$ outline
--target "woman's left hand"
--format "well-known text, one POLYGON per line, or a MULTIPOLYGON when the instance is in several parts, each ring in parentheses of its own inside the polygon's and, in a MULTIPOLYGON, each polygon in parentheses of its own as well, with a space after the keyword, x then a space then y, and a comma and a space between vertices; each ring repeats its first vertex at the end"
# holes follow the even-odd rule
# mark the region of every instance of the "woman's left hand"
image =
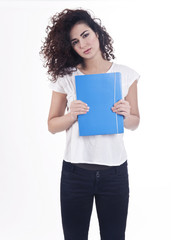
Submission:
POLYGON ((130 107, 131 109, 129 102, 122 99, 120 101, 116 102, 112 108, 111 108, 113 112, 114 112, 120 115, 124 115, 122 116, 127 117, 130 115, 130 107))

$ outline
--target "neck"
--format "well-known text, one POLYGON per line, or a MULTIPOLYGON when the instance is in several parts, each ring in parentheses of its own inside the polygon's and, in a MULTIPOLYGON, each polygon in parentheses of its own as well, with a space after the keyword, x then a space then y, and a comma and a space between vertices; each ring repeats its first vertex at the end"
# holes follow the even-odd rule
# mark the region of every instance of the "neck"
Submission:
POLYGON ((84 65, 86 64, 82 65, 81 69, 80 69, 83 74, 91 74, 106 73, 110 68, 112 63, 106 60, 104 60, 102 61, 91 62, 90 60, 86 66, 84 65))
POLYGON ((93 71, 97 71, 101 69, 103 67, 101 66, 105 66, 105 63, 107 66, 108 62, 108 61, 104 59, 103 58, 101 54, 99 57, 99 55, 91 59, 84 59, 84 63, 82 65, 83 70, 92 72, 93 71))

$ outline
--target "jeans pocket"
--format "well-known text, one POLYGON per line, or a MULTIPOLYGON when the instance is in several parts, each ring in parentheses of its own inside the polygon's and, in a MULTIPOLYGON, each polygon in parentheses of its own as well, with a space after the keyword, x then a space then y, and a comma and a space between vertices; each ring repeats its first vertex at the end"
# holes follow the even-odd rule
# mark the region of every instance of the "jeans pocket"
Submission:
POLYGON ((73 175, 72 171, 70 171, 62 170, 61 177, 62 180, 72 180, 73 176, 73 175))
POLYGON ((74 179, 73 181, 73 178, 72 173, 73 172, 69 171, 62 170, 61 177, 61 196, 67 198, 68 198, 71 193, 73 187, 72 187, 74 179))

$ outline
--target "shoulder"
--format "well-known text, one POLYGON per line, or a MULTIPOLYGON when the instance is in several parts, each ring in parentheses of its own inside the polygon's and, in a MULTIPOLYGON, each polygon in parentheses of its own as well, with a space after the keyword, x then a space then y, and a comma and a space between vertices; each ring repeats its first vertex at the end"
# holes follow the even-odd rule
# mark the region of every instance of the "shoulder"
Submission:
POLYGON ((140 76, 138 72, 137 72, 132 68, 126 65, 120 64, 114 64, 114 69, 113 67, 114 72, 119 72, 121 73, 121 77, 122 87, 123 97, 125 97, 128 93, 128 91, 131 85, 137 80, 138 83, 140 76))
POLYGON ((64 75, 65 76, 60 76, 56 77, 56 82, 62 83, 66 84, 64 83, 67 83, 69 80, 70 82, 77 73, 77 68, 72 67, 72 69, 70 66, 69 71, 71 72, 64 75))
POLYGON ((131 67, 126 65, 120 64, 115 63, 114 65, 115 69, 116 70, 124 72, 126 74, 137 72, 131 67))
POLYGON ((117 72, 117 71, 121 73, 123 80, 125 79, 127 81, 131 81, 131 82, 135 80, 137 80, 138 81, 140 77, 140 74, 131 67, 126 65, 120 64, 114 64, 114 71, 117 72))

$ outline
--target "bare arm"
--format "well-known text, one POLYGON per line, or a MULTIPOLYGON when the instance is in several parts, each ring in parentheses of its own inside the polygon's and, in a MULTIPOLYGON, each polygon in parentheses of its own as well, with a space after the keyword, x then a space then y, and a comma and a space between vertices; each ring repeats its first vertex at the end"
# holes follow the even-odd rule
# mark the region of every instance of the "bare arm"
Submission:
POLYGON ((132 85, 131 85, 129 89, 128 94, 125 98, 125 100, 121 100, 116 103, 112 109, 116 113, 124 116, 124 127, 131 130, 135 130, 138 127, 140 119, 138 105, 137 88, 137 81, 134 81, 132 85))
POLYGON ((60 93, 53 91, 52 90, 52 95, 51 104, 49 112, 48 121, 48 129, 51 133, 55 134, 56 133, 67 129, 71 127, 74 122, 78 120, 77 119, 78 114, 84 114, 88 112, 86 104, 81 101, 77 100, 73 101, 71 104, 69 113, 65 114, 65 111, 67 104, 66 94, 60 93))
POLYGON ((54 133, 59 132, 68 129, 75 121, 71 118, 70 114, 68 114, 64 115, 67 103, 66 94, 60 93, 53 91, 52 92, 51 105, 50 107, 48 119, 48 129, 51 133, 56 134, 54 133))
POLYGON ((124 124, 125 128, 129 129, 134 130, 138 127, 140 120, 140 118, 138 106, 137 87, 137 81, 133 81, 135 82, 130 86, 128 94, 125 98, 126 102, 127 100, 130 106, 130 115, 126 116, 124 120, 124 124))

